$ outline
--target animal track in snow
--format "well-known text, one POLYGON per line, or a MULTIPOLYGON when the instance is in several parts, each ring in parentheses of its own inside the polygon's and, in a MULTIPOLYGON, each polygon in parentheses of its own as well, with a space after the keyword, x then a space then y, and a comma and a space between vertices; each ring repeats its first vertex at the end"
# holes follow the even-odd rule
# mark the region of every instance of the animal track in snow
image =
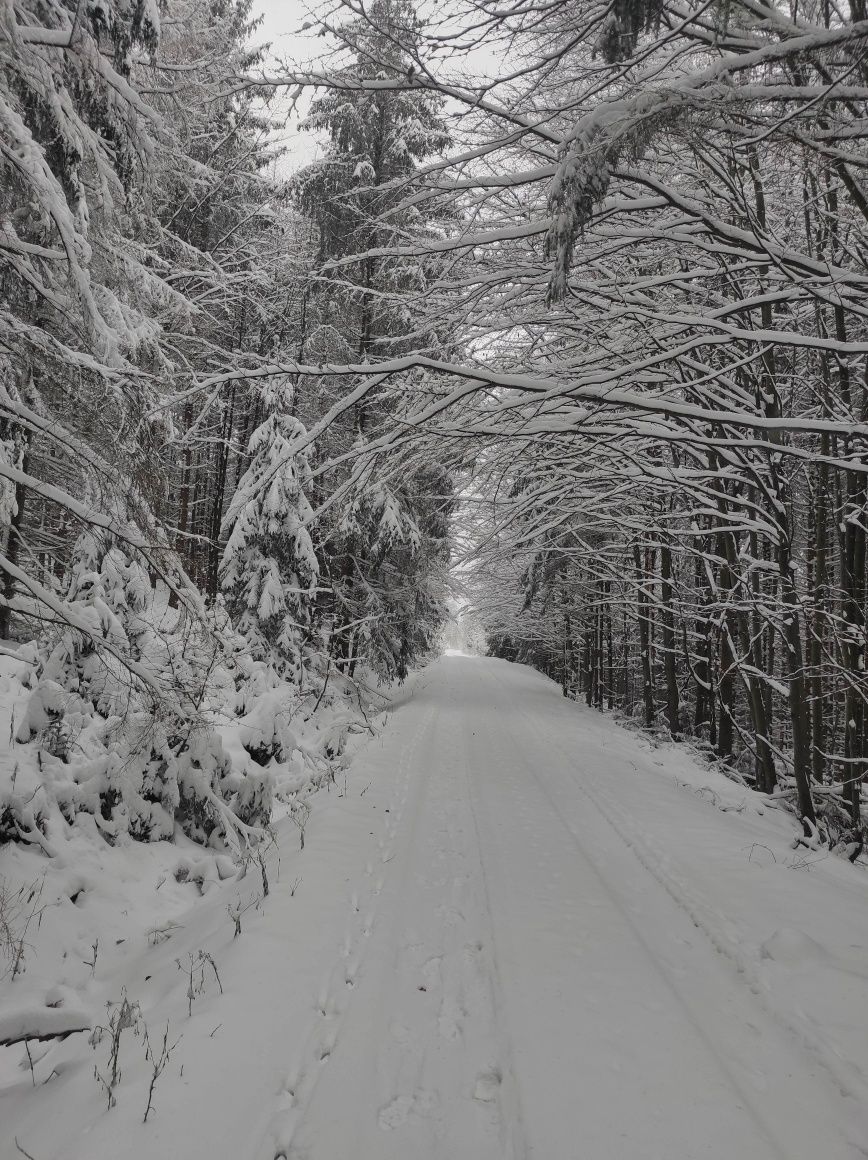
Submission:
POLYGON ((412 1095, 399 1095, 381 1108, 378 1115, 378 1125, 384 1131, 392 1131, 400 1127, 408 1121, 428 1119, 439 1110, 439 1098, 437 1092, 420 1089, 412 1095))

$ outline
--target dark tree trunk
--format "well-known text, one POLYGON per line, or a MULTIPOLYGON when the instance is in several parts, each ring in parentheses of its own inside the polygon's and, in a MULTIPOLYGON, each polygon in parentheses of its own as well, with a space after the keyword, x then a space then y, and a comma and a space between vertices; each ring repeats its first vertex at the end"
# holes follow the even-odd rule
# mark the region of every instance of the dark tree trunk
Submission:
MULTIPOLYGON (((14 490, 16 510, 11 519, 4 546, 6 558, 13 567, 18 566, 22 543, 22 529, 24 521, 27 492, 23 484, 17 483, 14 490)), ((11 613, 10 603, 15 595, 15 579, 6 571, 3 580, 3 599, 0 603, 0 638, 9 639, 11 632, 11 613)), ((20 435, 20 449, 17 458, 21 472, 27 473, 29 466, 29 439, 24 435, 20 435)))
POLYGON ((680 703, 677 676, 677 664, 673 601, 672 570, 672 555, 670 543, 661 543, 660 548, 661 572, 661 641, 664 657, 664 669, 666 693, 666 719, 671 736, 676 737, 681 733, 680 716, 680 703))
POLYGON ((639 546, 634 546, 634 561, 636 573, 637 595, 637 612, 639 633, 643 694, 643 719, 647 728, 654 725, 655 716, 653 676, 651 658, 650 608, 650 599, 647 589, 647 573, 643 567, 642 556, 639 546))

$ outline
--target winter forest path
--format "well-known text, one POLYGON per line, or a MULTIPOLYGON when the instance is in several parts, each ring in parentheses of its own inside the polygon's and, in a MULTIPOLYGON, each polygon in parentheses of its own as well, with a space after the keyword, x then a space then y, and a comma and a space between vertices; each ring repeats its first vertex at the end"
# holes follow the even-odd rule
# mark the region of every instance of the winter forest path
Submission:
MULTIPOLYGON (((315 1078, 301 1087, 276 1154, 299 1160, 584 1160, 807 1160, 821 1154, 828 1160, 868 1155, 868 1127, 857 1068, 849 1086, 839 1055, 777 1015, 724 913, 642 830, 641 764, 656 764, 647 745, 599 716, 562 700, 555 685, 524 667, 474 658, 446 657, 424 672, 390 728, 399 770, 388 830, 358 945, 347 943, 348 972, 341 1001, 322 1018, 331 1025, 315 1078)), ((657 778, 672 842, 681 832, 729 822, 707 802, 657 778)), ((273 1134, 255 1157, 273 1160, 273 1134)))
POLYGON ((789 849, 794 820, 711 769, 701 769, 684 746, 656 746, 601 714, 563 699, 556 685, 526 667, 468 657, 444 657, 408 681, 339 783, 316 797, 303 852, 290 819, 278 823, 278 845, 268 853, 269 897, 244 913, 242 935, 235 939, 226 904, 256 894, 257 874, 214 885, 165 940, 141 937, 102 951, 91 986, 95 1017, 126 989, 156 1042, 166 1026, 178 1044, 144 1125, 149 1075, 140 1038, 124 1037, 116 1105, 109 1112, 92 1068, 108 1066, 105 1040, 93 1052, 81 1034, 46 1049, 32 1083, 25 1061, 0 1078, 0 1160, 20 1156, 15 1140, 36 1160, 507 1160, 852 1160, 868 1157, 868 929, 865 870, 834 857, 805 858, 789 849), (185 969, 203 950, 219 965, 220 989, 209 974, 190 1001, 185 969))

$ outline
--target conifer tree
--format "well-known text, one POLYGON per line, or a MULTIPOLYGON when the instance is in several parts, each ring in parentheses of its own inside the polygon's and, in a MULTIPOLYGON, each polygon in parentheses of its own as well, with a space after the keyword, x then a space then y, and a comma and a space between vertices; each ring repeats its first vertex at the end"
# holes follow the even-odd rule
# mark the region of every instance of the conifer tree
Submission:
MULTIPOLYGON (((436 264, 397 253, 405 239, 430 237, 434 220, 443 207, 435 202, 422 211, 403 203, 419 162, 445 149, 448 138, 439 98, 423 90, 410 92, 353 89, 328 92, 313 101, 306 127, 329 134, 325 157, 301 172, 296 183, 296 204, 316 222, 319 238, 319 262, 314 308, 316 324, 306 352, 314 358, 361 362, 439 345, 439 335, 429 326, 420 334, 415 325, 417 307, 436 270, 436 264)), ((452 499, 448 475, 427 463, 407 473, 392 473, 387 484, 374 469, 375 483, 362 482, 323 536, 335 634, 334 654, 348 672, 361 656, 383 675, 404 677, 409 663, 428 648, 444 615, 443 598, 427 586, 429 566, 442 577, 449 552, 442 518, 452 499)), ((351 58, 345 77, 404 77, 409 70, 420 24, 407 0, 376 0, 365 16, 345 24, 338 33, 351 58)), ((392 405, 386 392, 369 394, 354 410, 345 428, 332 430, 322 449, 333 457, 352 451, 359 460, 390 419, 392 405)), ((346 472, 327 472, 324 483, 331 490, 342 486, 346 472)), ((321 381, 317 406, 324 391, 346 389, 321 381)), ((308 405, 302 392, 298 405, 308 405)))
POLYGON ((310 479, 306 453, 294 451, 294 444, 306 435, 302 423, 290 413, 291 388, 276 384, 267 389, 265 399, 266 417, 253 433, 248 446, 249 464, 235 491, 224 521, 226 540, 221 566, 221 583, 230 613, 261 659, 272 659, 278 669, 300 680, 303 645, 311 626, 311 613, 319 568, 308 527, 313 514, 304 491, 310 479))

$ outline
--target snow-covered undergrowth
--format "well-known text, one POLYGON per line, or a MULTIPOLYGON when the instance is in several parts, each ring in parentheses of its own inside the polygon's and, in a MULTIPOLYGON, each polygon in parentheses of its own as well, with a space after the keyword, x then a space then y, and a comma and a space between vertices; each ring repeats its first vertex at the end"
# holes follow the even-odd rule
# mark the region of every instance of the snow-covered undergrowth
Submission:
POLYGON ((706 797, 722 811, 743 811, 747 795, 754 795, 763 806, 790 816, 796 829, 792 842, 793 847, 810 856, 812 852, 830 853, 855 863, 863 854, 868 826, 868 785, 863 786, 861 820, 855 826, 848 813, 841 784, 812 785, 816 818, 816 824, 801 818, 796 784, 789 767, 780 759, 776 764, 777 784, 768 794, 757 790, 751 767, 752 754, 746 750, 734 761, 720 761, 711 746, 699 739, 685 736, 674 742, 663 725, 649 730, 637 717, 615 712, 610 714, 619 726, 637 734, 653 747, 668 748, 673 752, 685 751, 689 759, 686 767, 690 772, 713 770, 719 786, 726 787, 727 792, 712 790, 705 780, 695 785, 689 778, 685 786, 706 797))
POLYGON ((103 556, 98 571, 82 571, 75 613, 105 644, 97 648, 84 632, 67 627, 33 643, 0 645, 0 955, 0 1043, 14 1043, 15 1067, 24 1042, 99 1024, 110 992, 94 994, 93 980, 104 961, 119 965, 127 951, 166 942, 200 896, 222 888, 226 926, 240 929, 245 911, 262 903, 280 838, 303 846, 316 790, 338 788, 355 746, 375 732, 372 722, 385 701, 372 685, 321 670, 311 655, 301 684, 282 678, 272 665, 256 660, 226 623, 191 627, 120 552, 103 556), (136 659, 137 673, 114 661, 113 645, 136 659), (151 684, 159 673, 159 698, 151 684))

